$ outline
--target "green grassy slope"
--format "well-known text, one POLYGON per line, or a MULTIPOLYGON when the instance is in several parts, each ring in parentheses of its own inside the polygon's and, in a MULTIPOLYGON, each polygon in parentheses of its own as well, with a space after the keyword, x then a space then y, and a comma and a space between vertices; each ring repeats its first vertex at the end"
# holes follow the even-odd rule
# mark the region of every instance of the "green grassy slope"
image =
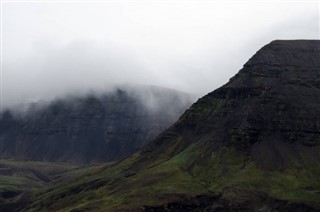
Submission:
POLYGON ((27 201, 29 194, 39 189, 45 188, 50 185, 59 180, 62 176, 67 177, 69 171, 77 169, 77 167, 72 165, 63 164, 55 163, 37 162, 31 161, 22 161, 0 159, 0 205, 2 210, 14 208, 27 201))
POLYGON ((112 211, 118 209, 138 209, 142 206, 155 206, 177 201, 192 201, 192 198, 200 195, 221 196, 226 200, 234 202, 259 201, 256 195, 261 195, 266 199, 272 199, 283 200, 294 203, 302 203, 320 207, 320 184, 319 180, 320 172, 319 166, 308 169, 287 168, 281 171, 265 171, 258 169, 252 161, 232 148, 223 148, 208 157, 200 157, 205 150, 192 145, 171 159, 164 161, 159 161, 158 165, 147 163, 147 168, 136 172, 131 168, 135 164, 138 154, 114 166, 108 167, 100 167, 90 172, 91 174, 84 174, 67 183, 62 183, 51 189, 37 195, 34 202, 27 210, 34 211, 44 210, 65 211, 81 210, 86 211, 112 211))

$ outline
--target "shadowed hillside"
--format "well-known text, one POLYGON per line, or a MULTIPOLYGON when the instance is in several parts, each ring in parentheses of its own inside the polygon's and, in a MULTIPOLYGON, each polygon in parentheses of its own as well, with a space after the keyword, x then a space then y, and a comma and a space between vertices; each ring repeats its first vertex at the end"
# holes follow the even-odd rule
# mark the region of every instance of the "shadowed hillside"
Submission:
POLYGON ((118 160, 123 158, 136 151, 173 123, 191 103, 192 99, 190 95, 169 89, 144 86, 146 87, 126 87, 104 94, 94 94, 83 97, 71 97, 58 99, 44 106, 35 105, 31 106, 25 114, 21 116, 15 116, 9 111, 4 112, 0 124, 0 158, 13 158, 21 160, 53 161, 79 163, 102 162, 118 160))

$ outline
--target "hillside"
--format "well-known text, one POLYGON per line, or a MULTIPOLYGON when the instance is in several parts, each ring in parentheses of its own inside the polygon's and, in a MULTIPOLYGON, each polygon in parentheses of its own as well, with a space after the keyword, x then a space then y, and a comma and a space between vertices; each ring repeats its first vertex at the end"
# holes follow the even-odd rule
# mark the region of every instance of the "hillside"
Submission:
POLYGON ((90 174, 60 182, 50 189, 35 193, 30 204, 23 209, 27 211, 114 211, 118 210, 151 211, 310 211, 320 210, 320 76, 320 41, 297 40, 295 41, 274 41, 260 49, 228 83, 200 99, 187 110, 176 123, 137 153, 111 166, 101 167, 90 174))
POLYGON ((30 194, 35 190, 47 187, 62 178, 66 179, 69 173, 69 172, 78 170, 78 167, 67 164, 52 163, 38 162, 32 162, 8 160, 0 160, 0 211, 12 211, 16 208, 21 204, 24 204, 30 194))
POLYGON ((128 86, 100 94, 89 94, 85 96, 71 96, 57 99, 45 105, 31 105, 25 114, 19 116, 9 111, 5 111, 0 122, 0 158, 12 158, 20 160, 48 161, 57 162, 69 162, 78 164, 113 161, 121 159, 136 151, 173 123, 191 103, 193 98, 188 94, 168 89, 149 86, 128 86))

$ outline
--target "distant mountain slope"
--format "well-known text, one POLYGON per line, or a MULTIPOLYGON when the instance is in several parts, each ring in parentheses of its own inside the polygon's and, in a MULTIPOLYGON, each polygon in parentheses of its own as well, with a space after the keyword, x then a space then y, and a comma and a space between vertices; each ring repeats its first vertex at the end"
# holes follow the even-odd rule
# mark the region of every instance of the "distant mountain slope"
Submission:
POLYGON ((115 211, 119 210, 152 211, 320 211, 320 205, 320 59, 320 41, 296 40, 298 41, 274 41, 259 50, 227 84, 203 97, 184 113, 176 123, 150 143, 141 151, 110 167, 102 168, 86 178, 80 177, 58 184, 53 188, 36 195, 26 209, 33 211, 45 210, 64 211, 115 211))
POLYGON ((119 160, 138 150, 141 146, 145 144, 173 123, 182 113, 185 109, 191 105, 192 99, 190 95, 180 92, 168 89, 150 86, 140 87, 135 87, 126 87, 104 94, 88 95, 85 97, 73 97, 58 99, 47 105, 34 109, 35 106, 30 108, 28 113, 22 117, 15 117, 8 111, 4 112, 3 117, 0 121, 0 158, 13 158, 21 160, 53 161, 79 163, 102 162, 119 160))

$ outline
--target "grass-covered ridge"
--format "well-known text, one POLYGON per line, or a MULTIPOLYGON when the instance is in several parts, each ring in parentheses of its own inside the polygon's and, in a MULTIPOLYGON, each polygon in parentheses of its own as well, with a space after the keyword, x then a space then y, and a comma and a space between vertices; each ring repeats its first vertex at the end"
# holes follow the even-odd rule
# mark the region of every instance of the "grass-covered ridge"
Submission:
POLYGON ((68 164, 56 163, 39 162, 29 161, 21 161, 5 159, 0 159, 0 202, 1 208, 4 208, 4 210, 10 210, 17 207, 25 202, 27 196, 36 191, 47 187, 53 184, 64 176, 64 178, 67 178, 69 172, 77 169, 77 166, 72 165, 68 164))
POLYGON ((36 211, 43 209, 69 211, 75 209, 99 211, 139 208, 143 206, 155 206, 194 197, 201 195, 221 195, 225 198, 234 201, 242 201, 251 195, 258 194, 268 198, 315 205, 320 205, 320 195, 319 169, 297 169, 289 167, 281 171, 265 171, 257 168, 254 162, 233 148, 222 148, 208 155, 195 143, 170 159, 163 161, 156 165, 150 163, 146 169, 138 170, 131 169, 140 155, 137 154, 114 166, 92 169, 83 175, 67 183, 62 183, 50 190, 45 190, 37 196, 35 201, 27 210, 36 211))

